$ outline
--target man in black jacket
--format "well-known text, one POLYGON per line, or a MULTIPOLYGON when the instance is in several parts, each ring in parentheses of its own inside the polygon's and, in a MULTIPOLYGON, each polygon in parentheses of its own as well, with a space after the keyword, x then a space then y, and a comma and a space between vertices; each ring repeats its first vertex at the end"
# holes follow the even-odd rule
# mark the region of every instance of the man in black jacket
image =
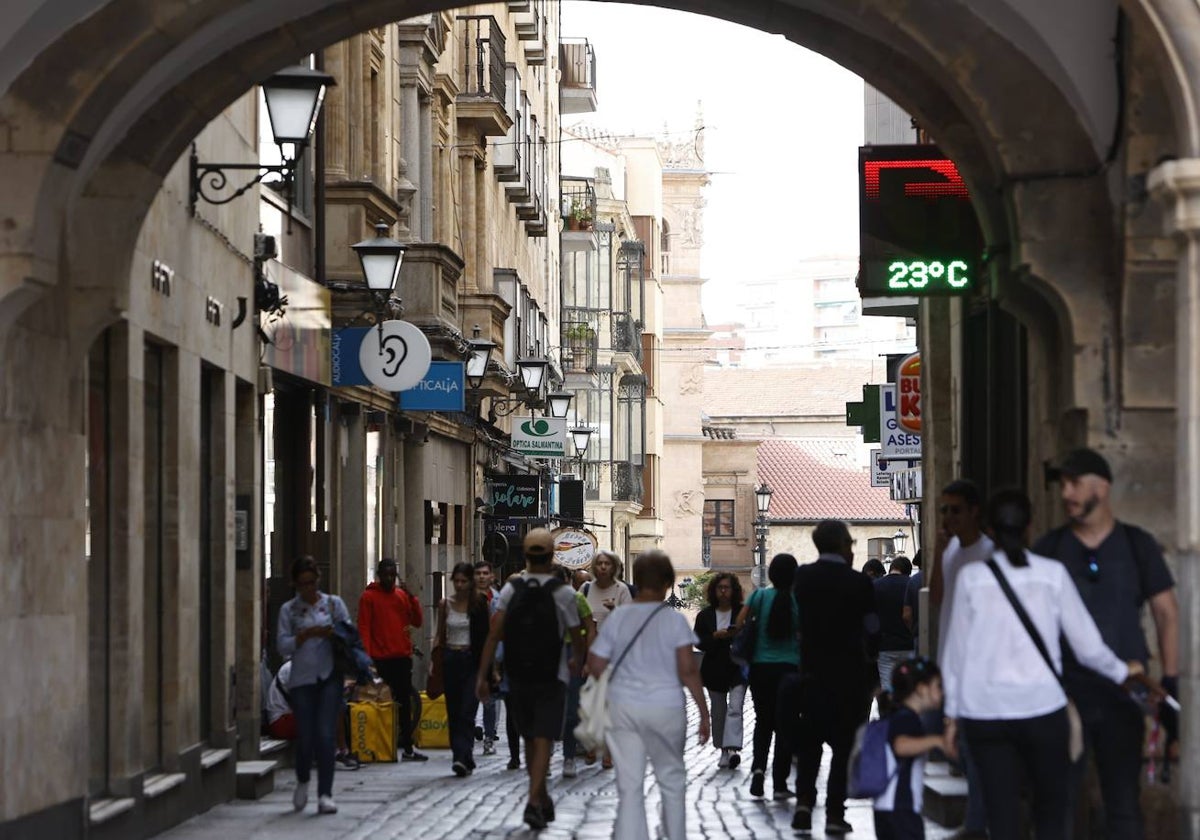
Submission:
POLYGON ((872 581, 852 567, 854 541, 845 522, 825 519, 813 531, 813 541, 819 553, 816 562, 799 567, 793 584, 801 622, 801 716, 797 740, 798 761, 797 806, 792 825, 797 831, 811 832, 811 816, 816 798, 816 784, 823 744, 830 744, 832 756, 825 801, 827 835, 843 835, 853 830, 845 817, 848 760, 857 728, 867 719, 875 676, 874 656, 878 646, 879 626, 872 581))

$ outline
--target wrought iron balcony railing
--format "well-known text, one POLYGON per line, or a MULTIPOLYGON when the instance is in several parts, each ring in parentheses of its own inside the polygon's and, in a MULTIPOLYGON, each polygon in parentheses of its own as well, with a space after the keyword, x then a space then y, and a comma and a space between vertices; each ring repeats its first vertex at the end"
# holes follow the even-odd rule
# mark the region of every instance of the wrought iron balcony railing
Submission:
POLYGON ((642 354, 642 347, 641 343, 642 327, 641 322, 633 318, 630 313, 620 312, 613 312, 612 317, 612 349, 616 352, 622 352, 631 354, 640 361, 642 354))
POLYGON ((614 501, 623 501, 641 503, 643 496, 643 466, 625 462, 614 462, 612 466, 612 492, 614 501))

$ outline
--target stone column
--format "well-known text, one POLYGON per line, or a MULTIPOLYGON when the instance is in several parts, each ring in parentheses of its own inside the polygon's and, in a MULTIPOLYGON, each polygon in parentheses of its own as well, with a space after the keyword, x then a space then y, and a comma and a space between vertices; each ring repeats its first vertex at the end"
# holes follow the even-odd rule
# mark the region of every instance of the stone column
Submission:
POLYGON ((419 147, 421 151, 420 164, 418 173, 419 181, 418 193, 419 205, 418 217, 419 221, 419 240, 427 242, 435 241, 433 218, 435 185, 433 170, 433 128, 432 105, 428 95, 422 95, 419 104, 419 147))
POLYGON ((1179 244, 1176 304, 1177 331, 1176 410, 1176 521, 1174 555, 1178 597, 1180 604, 1180 701, 1184 709, 1181 716, 1180 803, 1184 837, 1200 838, 1200 755, 1195 748, 1196 733, 1200 732, 1200 646, 1195 638, 1200 625, 1200 463, 1200 270, 1200 159, 1194 158, 1163 163, 1151 172, 1149 183, 1152 193, 1163 202, 1168 228, 1179 244))
MULTIPOLYGON (((336 181, 346 180, 348 176, 348 146, 347 93, 342 83, 327 90, 322 110, 322 118, 324 126, 324 148, 326 176, 329 180, 336 181)), ((348 41, 343 41, 325 50, 326 71, 339 80, 348 80, 347 61, 348 41)))
POLYGON ((474 272, 478 289, 483 292, 491 292, 493 288, 492 268, 490 257, 489 237, 490 227, 490 196, 489 169, 487 165, 485 153, 477 148, 474 163, 474 169, 476 204, 474 209, 476 234, 474 240, 475 262, 474 272))
MULTIPOLYGON (((476 181, 474 144, 461 138, 458 152, 459 206, 456 220, 459 228, 457 242, 462 251, 464 262, 463 276, 465 281, 465 292, 476 293, 481 289, 475 242, 477 238, 476 223, 476 181)), ((456 243, 452 231, 450 241, 456 243)))
POLYGON ((343 406, 334 425, 333 445, 336 449, 335 463, 339 471, 334 509, 331 513, 338 520, 332 529, 338 536, 339 574, 338 589, 353 614, 357 618, 357 603, 367 577, 380 557, 366 555, 365 528, 375 527, 366 519, 366 435, 361 413, 348 413, 343 406))

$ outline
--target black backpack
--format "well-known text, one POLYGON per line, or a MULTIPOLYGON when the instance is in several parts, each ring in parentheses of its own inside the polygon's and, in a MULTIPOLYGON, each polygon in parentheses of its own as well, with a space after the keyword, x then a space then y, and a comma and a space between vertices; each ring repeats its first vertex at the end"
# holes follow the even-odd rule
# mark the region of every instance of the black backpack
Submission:
POLYGON ((542 585, 534 578, 516 577, 509 582, 515 590, 505 610, 504 627, 504 666, 507 677, 514 683, 524 685, 546 685, 558 680, 560 660, 564 644, 555 601, 555 592, 563 583, 553 578, 542 585))

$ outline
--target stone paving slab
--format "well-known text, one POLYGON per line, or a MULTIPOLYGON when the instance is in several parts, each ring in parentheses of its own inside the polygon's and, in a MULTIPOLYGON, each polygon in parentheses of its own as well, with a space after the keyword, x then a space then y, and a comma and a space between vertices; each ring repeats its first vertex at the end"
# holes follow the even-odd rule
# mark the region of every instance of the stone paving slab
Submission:
MULTIPOLYGON (((275 791, 259 801, 231 801, 158 836, 166 840, 293 840, 297 838, 338 838, 342 840, 392 840, 396 838, 491 840, 540 837, 544 840, 599 840, 612 837, 617 801, 614 771, 578 761, 578 778, 561 778, 561 755, 554 755, 550 792, 556 804, 557 820, 542 832, 531 832, 522 822, 528 780, 524 770, 507 770, 507 747, 499 743, 496 756, 477 755, 478 768, 473 775, 461 780, 451 773, 449 750, 428 750, 429 762, 365 765, 355 772, 337 771, 333 792, 340 811, 336 815, 316 816, 315 767, 306 812, 296 814, 290 805, 295 783, 291 770, 277 773, 275 791)), ((754 713, 746 702, 747 747, 741 767, 734 771, 717 768, 718 751, 695 743, 695 710, 689 707, 688 778, 688 838, 760 839, 798 837, 789 827, 795 800, 753 799, 749 794, 749 739, 754 713)), ((847 818, 855 829, 850 840, 874 839, 871 802, 851 799, 847 804, 847 818)), ((651 775, 647 776, 646 799, 652 837, 657 825, 658 790, 651 775)), ((944 840, 954 832, 927 821, 927 840, 944 840)), ((824 809, 818 805, 813 816, 814 837, 824 837, 824 809)), ((830 753, 826 752, 818 787, 822 801, 830 753)))

